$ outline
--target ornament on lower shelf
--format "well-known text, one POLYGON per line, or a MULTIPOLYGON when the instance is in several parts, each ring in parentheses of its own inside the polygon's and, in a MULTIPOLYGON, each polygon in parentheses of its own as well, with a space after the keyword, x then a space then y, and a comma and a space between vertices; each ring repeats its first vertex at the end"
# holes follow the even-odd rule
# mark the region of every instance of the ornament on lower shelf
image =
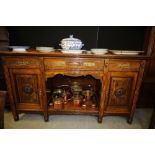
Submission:
POLYGON ((54 108, 55 109, 62 109, 63 107, 63 99, 59 97, 56 96, 53 100, 54 108))

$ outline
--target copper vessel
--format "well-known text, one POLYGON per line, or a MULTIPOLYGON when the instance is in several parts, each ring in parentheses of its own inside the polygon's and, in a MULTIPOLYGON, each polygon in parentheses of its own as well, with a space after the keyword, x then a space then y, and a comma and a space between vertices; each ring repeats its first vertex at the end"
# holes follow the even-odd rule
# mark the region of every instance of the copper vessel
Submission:
POLYGON ((82 93, 82 88, 80 86, 78 82, 73 82, 73 85, 71 86, 71 90, 74 95, 79 94, 80 94, 81 91, 82 93))
POLYGON ((59 97, 56 97, 53 99, 54 109, 62 109, 63 107, 63 99, 59 97))

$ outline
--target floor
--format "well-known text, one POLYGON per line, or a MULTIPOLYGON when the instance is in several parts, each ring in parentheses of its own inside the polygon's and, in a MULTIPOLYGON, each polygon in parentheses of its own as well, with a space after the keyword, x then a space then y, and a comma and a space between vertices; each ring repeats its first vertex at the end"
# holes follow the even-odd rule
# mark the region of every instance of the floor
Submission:
POLYGON ((134 118, 132 124, 128 124, 125 117, 113 116, 107 116, 103 118, 103 121, 100 125, 97 121, 97 117, 96 116, 92 116, 72 115, 50 115, 49 120, 48 122, 44 122, 42 115, 38 114, 23 114, 25 113, 20 114, 20 120, 15 122, 13 119, 12 114, 10 111, 5 111, 4 118, 5 120, 4 125, 5 129, 146 129, 148 128, 151 116, 153 110, 151 109, 137 109, 135 113, 134 118))

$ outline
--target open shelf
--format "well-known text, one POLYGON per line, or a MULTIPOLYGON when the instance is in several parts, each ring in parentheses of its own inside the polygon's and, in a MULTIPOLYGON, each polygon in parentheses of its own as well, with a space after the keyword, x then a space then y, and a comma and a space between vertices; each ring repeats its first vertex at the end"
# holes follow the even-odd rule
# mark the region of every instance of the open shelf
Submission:
POLYGON ((48 107, 48 112, 51 113, 68 113, 87 114, 95 114, 97 115, 99 111, 98 109, 100 100, 100 92, 101 84, 100 80, 96 79, 90 75, 86 76, 73 77, 69 76, 61 75, 61 74, 47 79, 46 84, 47 91, 48 107), (65 102, 64 98, 64 95, 53 96, 54 92, 61 92, 62 90, 66 90, 62 93, 67 92, 68 95, 69 93, 69 98, 66 94, 67 98, 65 102), (77 90, 80 92, 76 92, 77 90), (68 87, 63 87, 66 86, 68 87))
POLYGON ((84 108, 80 105, 75 105, 71 102, 66 104, 65 104, 61 107, 63 108, 57 109, 56 108, 55 110, 54 105, 50 105, 48 109, 49 112, 69 112, 67 113, 71 112, 72 114, 72 112, 81 113, 98 113, 98 107, 91 108, 93 107, 88 106, 84 108))

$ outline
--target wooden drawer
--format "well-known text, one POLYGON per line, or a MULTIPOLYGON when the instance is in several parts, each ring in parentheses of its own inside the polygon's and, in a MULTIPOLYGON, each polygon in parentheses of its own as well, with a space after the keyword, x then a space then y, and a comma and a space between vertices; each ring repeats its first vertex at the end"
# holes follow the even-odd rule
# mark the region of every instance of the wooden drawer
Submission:
POLYGON ((122 60, 110 60, 109 62, 108 69, 109 67, 109 71, 139 71, 141 65, 140 61, 136 61, 122 60))
POLYGON ((40 67, 40 63, 39 59, 35 58, 31 58, 29 57, 30 58, 25 57, 27 58, 23 57, 14 57, 16 58, 8 57, 7 58, 5 57, 2 59, 4 60, 4 64, 5 64, 10 68, 38 68, 40 67))
POLYGON ((45 58, 44 61, 45 69, 48 70, 59 70, 63 69, 68 70, 103 70, 104 66, 104 60, 97 60, 81 58, 65 59, 59 59, 45 58))

